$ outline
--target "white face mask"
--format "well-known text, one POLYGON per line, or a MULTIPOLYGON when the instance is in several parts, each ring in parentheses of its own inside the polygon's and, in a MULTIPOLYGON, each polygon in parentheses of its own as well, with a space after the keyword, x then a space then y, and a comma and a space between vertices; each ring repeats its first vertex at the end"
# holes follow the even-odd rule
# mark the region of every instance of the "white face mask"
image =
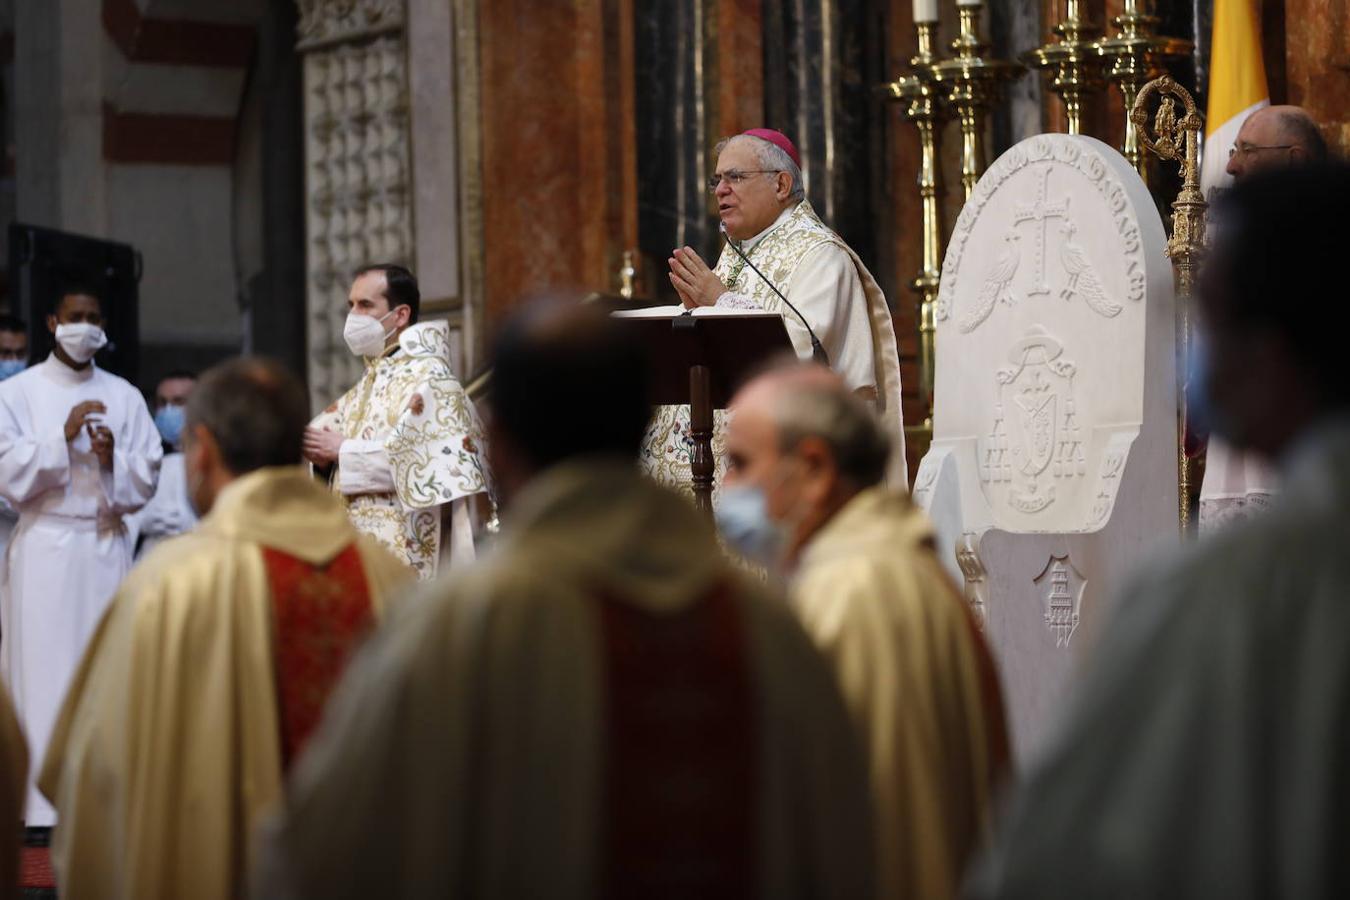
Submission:
POLYGON ((69 323, 67 324, 58 324, 55 333, 55 338, 67 355, 77 363, 82 365, 92 359, 96 352, 107 344, 107 338, 101 326, 88 323, 69 323))
POLYGON ((391 310, 385 316, 378 318, 349 311, 344 328, 344 339, 353 354, 365 357, 379 356, 384 350, 387 333, 384 329, 382 323, 397 310, 391 310))

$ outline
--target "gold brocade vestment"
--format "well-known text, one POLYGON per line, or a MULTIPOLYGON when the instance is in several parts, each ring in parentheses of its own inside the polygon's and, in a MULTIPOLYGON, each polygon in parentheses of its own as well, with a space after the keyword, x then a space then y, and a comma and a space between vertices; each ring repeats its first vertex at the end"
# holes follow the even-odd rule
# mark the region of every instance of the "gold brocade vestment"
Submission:
MULTIPOLYGON (((770 285, 776 286, 802 310, 801 291, 813 287, 797 283, 807 257, 829 245, 845 256, 844 267, 851 265, 857 275, 852 291, 842 290, 828 301, 836 310, 806 309, 803 314, 816 316, 813 327, 831 357, 832 368, 840 369, 845 356, 871 355, 870 386, 875 389, 878 414, 894 448, 887 478, 894 485, 906 485, 899 360, 891 313, 879 286, 854 252, 816 214, 809 201, 802 201, 780 218, 761 238, 754 239, 747 255, 768 280, 755 273, 730 247, 724 248, 713 271, 728 289, 717 305, 741 305, 782 314, 799 359, 811 360, 810 338, 770 285), (866 304, 865 327, 857 334, 834 333, 840 308, 848 304, 866 304)), ((688 405, 657 407, 644 439, 640 459, 644 471, 659 482, 685 492, 691 491, 690 411, 688 405)), ((713 450, 715 463, 714 490, 719 490, 725 468, 725 413, 719 409, 714 416, 713 450)))
MULTIPOLYGON (((363 378, 311 424, 336 431, 348 439, 373 448, 385 480, 353 493, 343 488, 349 474, 342 471, 347 447, 331 475, 331 485, 347 504, 352 523, 361 531, 374 537, 415 570, 422 581, 434 577, 443 554, 449 522, 445 511, 456 501, 487 491, 487 469, 482 453, 485 443, 481 424, 472 403, 448 365, 449 328, 446 322, 426 322, 411 326, 400 335, 398 346, 381 357, 367 360, 363 378)), ((459 520, 468 528, 467 516, 459 520)))
POLYGON ((271 550, 319 568, 356 549, 372 615, 378 618, 393 593, 412 582, 412 573, 370 538, 354 530, 341 505, 300 466, 258 470, 233 481, 220 492, 211 511, 194 532, 165 541, 136 565, 117 593, 83 656, 54 730, 38 784, 59 812, 51 852, 63 900, 82 898, 228 900, 244 896, 256 825, 283 798, 283 724, 274 587, 266 558, 271 550))
POLYGON ((1008 767, 1008 741, 999 684, 990 655, 971 614, 933 552, 931 524, 905 493, 873 488, 856 495, 806 545, 795 578, 791 596, 805 628, 833 664, 843 695, 868 749, 875 803, 881 897, 944 900, 956 897, 965 866, 987 837, 994 789, 1008 767))
POLYGON ((670 825, 680 814, 658 815, 621 834, 610 833, 617 807, 642 808, 651 789, 697 811, 707 802, 725 806, 706 830, 748 839, 754 851, 737 856, 758 887, 735 896, 779 900, 856 900, 872 895, 871 824, 863 757, 830 673, 780 597, 734 572, 701 515, 621 460, 567 461, 538 476, 514 498, 510 516, 493 547, 455 577, 428 586, 368 644, 329 711, 325 726, 289 785, 287 812, 263 844, 259 898, 439 900, 445 898, 725 897, 731 879, 717 881, 722 890, 678 890, 708 872, 707 863, 661 865, 682 855, 624 853, 630 839, 688 833, 670 825), (715 640, 723 660, 736 660, 741 676, 705 681, 690 677, 698 648, 673 665, 664 654, 637 653, 617 676, 620 648, 649 647, 634 622, 715 640), (727 696, 740 695, 743 716, 676 759, 678 775, 658 773, 670 744, 650 753, 632 744, 660 734, 662 724, 632 728, 625 709, 691 726, 683 737, 704 736, 697 719, 727 696), (731 797, 709 789, 707 752, 749 763, 738 783, 754 796, 731 797), (614 871, 650 870, 657 865, 666 873, 657 890, 606 890, 614 871), (710 632, 690 629, 712 589, 721 586, 732 613, 710 632), (639 780, 632 792, 611 790, 625 770, 639 780), (659 688, 672 673, 685 686, 673 696, 659 688))

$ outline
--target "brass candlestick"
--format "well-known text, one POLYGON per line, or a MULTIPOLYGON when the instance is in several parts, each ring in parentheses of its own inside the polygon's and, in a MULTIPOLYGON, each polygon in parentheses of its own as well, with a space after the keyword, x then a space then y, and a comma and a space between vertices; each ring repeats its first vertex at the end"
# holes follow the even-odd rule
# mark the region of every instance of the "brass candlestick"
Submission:
POLYGON ((635 255, 634 250, 624 250, 622 257, 622 265, 618 272, 619 288, 619 295, 626 299, 633 299, 635 291, 636 274, 635 255))
POLYGON ((1190 336, 1189 308, 1195 273, 1204 250, 1206 202, 1200 187, 1199 151, 1203 120, 1190 93, 1167 74, 1147 83, 1139 91, 1129 113, 1143 146, 1163 160, 1177 161, 1184 185, 1172 205, 1173 224, 1166 251, 1175 271, 1176 290, 1178 390, 1178 475, 1180 524, 1184 533, 1190 527, 1190 462, 1185 451, 1186 399, 1183 387, 1188 367, 1190 336), (1148 107, 1155 93, 1161 98, 1150 134, 1148 107), (1177 118, 1177 101, 1182 104, 1183 116, 1177 118))
POLYGON ((1147 183, 1147 155, 1142 152, 1132 114, 1136 98, 1143 83, 1164 74, 1166 60, 1185 56, 1192 51, 1192 43, 1183 40, 1153 34, 1160 21, 1157 17, 1143 11, 1143 0, 1125 0, 1124 13, 1111 21, 1118 31, 1115 36, 1099 41, 1095 47, 1109 66, 1105 75, 1122 93, 1126 115, 1126 128, 1122 153, 1147 183))
POLYGON ((960 118, 963 144, 962 161, 962 181, 965 199, 969 200, 987 164, 984 137, 987 111, 998 97, 1001 83, 1023 73, 1024 67, 1018 63, 984 57, 990 48, 979 38, 979 18, 983 7, 971 4, 963 4, 958 7, 961 34, 951 44, 955 57, 935 63, 931 70, 935 80, 945 88, 947 100, 960 118))
POLYGON ((921 430, 931 439, 935 375, 935 324, 934 309, 938 293, 943 245, 940 203, 939 168, 937 160, 937 127, 946 117, 932 69, 938 60, 934 52, 937 22, 918 22, 916 26, 918 33, 918 52, 910 61, 911 74, 885 86, 893 98, 903 103, 902 116, 918 128, 921 148, 921 163, 917 179, 922 206, 922 264, 919 274, 910 284, 918 295, 918 309, 921 389, 928 413, 921 430))
POLYGON ((1093 41, 1099 30, 1082 18, 1080 0, 1066 0, 1066 18, 1052 29, 1059 39, 1040 48, 1030 51, 1023 57, 1029 66, 1051 73, 1050 89, 1059 95, 1064 104, 1069 134, 1081 134, 1082 102, 1086 95, 1097 92, 1103 85, 1101 74, 1102 63, 1093 41))

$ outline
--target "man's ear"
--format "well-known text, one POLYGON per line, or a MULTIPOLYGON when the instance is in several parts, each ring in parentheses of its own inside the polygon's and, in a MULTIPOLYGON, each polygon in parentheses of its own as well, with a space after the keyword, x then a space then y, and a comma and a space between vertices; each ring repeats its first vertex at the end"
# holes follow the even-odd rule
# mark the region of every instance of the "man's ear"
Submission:
POLYGON ((789 198, 792 188, 792 177, 790 173, 780 171, 777 175, 777 185, 776 194, 780 202, 785 201, 789 198))
POLYGON ((1290 150, 1290 158, 1291 164, 1298 165, 1302 165, 1308 161, 1307 149, 1299 145, 1295 145, 1290 150))
POLYGON ((218 443, 209 430, 202 423, 195 423, 190 428, 184 440, 184 452, 193 459, 199 469, 204 471, 218 467, 220 463, 220 452, 218 443))
POLYGON ((51 314, 46 315, 46 321, 49 332, 55 334, 58 323, 57 315, 51 314))
POLYGON ((412 312, 411 307, 405 304, 401 304, 395 308, 395 316, 396 328, 404 328, 410 325, 412 312))
POLYGON ((803 462, 802 478, 803 488, 811 494, 813 500, 818 500, 832 492, 838 480, 838 472, 835 458, 828 444, 820 437, 811 436, 803 439, 796 447, 795 453, 803 462))

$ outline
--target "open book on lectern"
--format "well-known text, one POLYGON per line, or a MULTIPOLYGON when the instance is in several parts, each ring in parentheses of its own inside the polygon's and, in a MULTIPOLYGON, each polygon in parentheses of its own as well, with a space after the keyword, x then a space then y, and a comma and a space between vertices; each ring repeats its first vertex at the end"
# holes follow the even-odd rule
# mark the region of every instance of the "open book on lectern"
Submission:
POLYGON ((636 309, 614 311, 611 315, 621 318, 672 318, 688 314, 696 318, 727 316, 759 316, 781 318, 780 313, 758 309, 747 309, 731 307, 701 306, 690 310, 680 305, 671 305, 636 309))

